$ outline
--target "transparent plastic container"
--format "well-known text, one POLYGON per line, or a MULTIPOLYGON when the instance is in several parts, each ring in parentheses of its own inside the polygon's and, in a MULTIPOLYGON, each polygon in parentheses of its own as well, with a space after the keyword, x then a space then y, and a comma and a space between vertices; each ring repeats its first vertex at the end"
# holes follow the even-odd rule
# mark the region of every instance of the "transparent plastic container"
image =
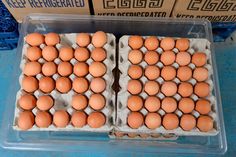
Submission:
MULTIPOLYGON (((94 32, 98 30, 102 30, 106 32, 116 34, 117 42, 122 35, 128 34, 168 36, 194 38, 205 38, 212 42, 211 24, 207 21, 197 20, 161 19, 157 18, 111 17, 80 16, 76 15, 64 15, 42 14, 33 14, 26 17, 22 24, 20 32, 20 39, 18 45, 18 52, 16 58, 15 68, 11 78, 12 83, 11 88, 8 92, 9 96, 5 104, 5 110, 0 139, 2 147, 10 149, 37 150, 64 151, 75 151, 98 152, 114 153, 117 152, 130 152, 154 154, 159 153, 188 153, 221 154, 225 153, 227 149, 226 139, 221 102, 214 51, 211 44, 212 59, 214 74, 214 88, 216 93, 219 122, 219 133, 215 136, 181 136, 174 140, 124 140, 110 139, 107 133, 75 132, 62 132, 46 131, 42 132, 38 131, 32 132, 17 131, 12 128, 15 106, 15 96, 20 87, 19 85, 18 78, 21 72, 19 68, 22 50, 23 38, 26 34, 36 31, 42 33, 52 32, 63 33, 90 32, 94 32)), ((115 78, 119 77, 117 72, 115 78)))

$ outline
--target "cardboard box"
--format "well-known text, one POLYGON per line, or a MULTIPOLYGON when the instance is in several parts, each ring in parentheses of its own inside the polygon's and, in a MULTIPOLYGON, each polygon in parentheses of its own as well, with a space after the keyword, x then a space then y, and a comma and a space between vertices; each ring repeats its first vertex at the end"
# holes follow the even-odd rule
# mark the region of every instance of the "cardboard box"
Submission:
POLYGON ((212 22, 231 22, 236 21, 236 0, 177 0, 177 1, 172 14, 172 17, 181 18, 200 18, 207 19, 212 22))
POLYGON ((21 22, 24 17, 25 16, 30 13, 42 13, 69 14, 85 14, 89 15, 90 13, 89 5, 88 0, 2 0, 5 5, 14 17, 18 22, 21 22))
POLYGON ((92 0, 93 2, 94 14, 96 15, 100 15, 119 16, 131 16, 150 17, 169 17, 173 8, 175 1, 176 0, 92 0))

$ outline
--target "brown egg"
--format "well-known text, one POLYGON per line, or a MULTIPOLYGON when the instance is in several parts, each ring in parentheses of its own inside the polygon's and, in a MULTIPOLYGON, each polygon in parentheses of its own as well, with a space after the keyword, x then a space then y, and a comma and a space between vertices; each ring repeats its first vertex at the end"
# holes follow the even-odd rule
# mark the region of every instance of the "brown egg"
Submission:
POLYGON ((34 62, 29 62, 25 64, 23 71, 24 74, 28 76, 34 76, 40 73, 41 71, 41 67, 40 63, 33 61, 34 62))
POLYGON ((160 99, 159 101, 158 97, 154 96, 150 96, 146 98, 145 103, 144 105, 148 112, 155 112, 159 110, 160 108, 160 99))
POLYGON ((72 84, 74 91, 75 91, 79 93, 83 93, 87 91, 89 87, 89 84, 86 78, 76 78, 73 82, 73 86, 72 84))
POLYGON ((190 44, 188 39, 184 38, 179 38, 181 39, 177 39, 176 44, 176 48, 180 51, 185 51, 189 48, 189 44, 190 44))
POLYGON ((186 114, 182 115, 182 116, 180 120, 180 125, 183 130, 188 131, 192 130, 196 125, 196 120, 194 116, 190 114, 186 114))
POLYGON ((45 35, 45 43, 50 46, 54 46, 60 42, 60 36, 56 33, 52 33, 54 32, 50 33, 49 33, 45 35))
POLYGON ((25 39, 28 44, 32 46, 38 46, 44 43, 44 36, 42 34, 35 32, 36 33, 31 33, 26 36, 26 39, 25 39))
POLYGON ((178 89, 178 93, 183 97, 188 97, 192 95, 193 93, 193 87, 191 83, 185 82, 181 82, 179 85, 178 89))
POLYGON ((105 65, 103 63, 99 62, 93 62, 89 67, 89 72, 92 76, 97 77, 103 76, 106 72, 106 70, 107 70, 105 65))
POLYGON ((138 135, 142 138, 148 138, 149 136, 149 134, 142 133, 138 135))
POLYGON ((35 123, 34 118, 34 116, 32 112, 30 111, 22 111, 24 112, 20 112, 19 117, 17 119, 17 126, 22 130, 27 130, 33 127, 34 123, 35 123))
POLYGON ((160 59, 161 62, 165 65, 170 65, 174 63, 176 58, 175 55, 176 54, 172 51, 166 51, 162 53, 160 59))
POLYGON ((102 93, 106 88, 106 83, 104 79, 102 78, 93 78, 90 84, 90 87, 93 92, 98 93, 102 93))
POLYGON ((106 51, 102 48, 94 48, 96 49, 92 50, 91 54, 91 58, 95 61, 96 61, 100 62, 105 60, 107 56, 106 55, 106 51))
POLYGON ((84 62, 79 62, 75 64, 73 68, 73 70, 74 74, 78 76, 79 77, 83 77, 87 75, 89 71, 89 66, 84 62))
POLYGON ((201 114, 208 114, 211 110, 211 105, 209 101, 208 100, 200 99, 202 100, 198 100, 196 103, 196 105, 195 110, 201 114))
POLYGON ((208 70, 207 69, 203 67, 198 67, 200 68, 196 68, 193 73, 193 78, 194 78, 198 81, 200 81, 198 82, 204 81, 208 79, 208 70))
POLYGON ((40 79, 39 82, 39 88, 42 92, 47 93, 49 93, 55 89, 55 81, 50 77, 44 77, 40 79))
POLYGON ((207 116, 200 116, 197 121, 197 127, 198 127, 200 131, 205 132, 211 131, 213 128, 213 119, 211 117, 207 116))
POLYGON ((95 110, 99 110, 103 109, 106 103, 106 101, 103 95, 99 94, 93 94, 90 96, 89 103, 90 107, 95 110))
POLYGON ((178 52, 176 56, 176 62, 181 66, 185 66, 189 64, 191 60, 191 55, 187 52, 178 52))
POLYGON ((36 104, 38 109, 44 111, 50 110, 53 106, 54 105, 54 101, 52 97, 48 95, 42 95, 44 96, 40 96, 37 101, 36 104))
POLYGON ((114 135, 119 138, 120 137, 122 137, 126 135, 122 132, 114 132, 114 135))
POLYGON ((138 64, 142 61, 143 57, 143 53, 139 50, 131 50, 128 55, 128 57, 129 61, 133 64, 138 64))
POLYGON ((76 43, 81 47, 86 47, 90 44, 91 38, 90 40, 90 35, 87 33, 79 33, 76 38, 76 43))
POLYGON ((170 66, 164 66, 161 71, 161 75, 164 80, 168 81, 173 80, 176 76, 176 69, 174 67, 170 66))
POLYGON ((199 82, 201 83, 197 83, 194 88, 194 92, 197 96, 202 97, 207 97, 210 93, 210 88, 209 84, 204 82, 199 82))
POLYGON ((61 76, 69 76, 71 73, 72 75, 73 69, 72 65, 68 62, 61 62, 58 66, 57 70, 58 72, 61 76))
POLYGON ((172 130, 178 128, 179 124, 179 120, 177 115, 175 114, 169 113, 164 115, 162 123, 166 130, 172 130))
POLYGON ((167 37, 165 38, 163 38, 160 43, 160 47, 164 50, 166 51, 171 50, 175 47, 175 42, 173 38, 167 37))
POLYGON ((131 94, 137 94, 141 93, 142 89, 142 83, 138 80, 131 80, 128 82, 127 89, 131 94))
POLYGON ((38 111, 35 117, 35 125, 36 123, 37 127, 42 128, 48 128, 52 123, 52 116, 50 115, 51 114, 45 111, 38 111))
POLYGON ((52 46, 45 46, 42 50, 42 54, 43 58, 47 61, 52 61, 58 57, 58 52, 56 48, 52 46))
POLYGON ((190 98, 182 98, 179 102, 178 106, 179 110, 180 110, 184 113, 191 113, 194 109, 195 105, 193 100, 190 98))
POLYGON ((161 123, 161 116, 157 113, 148 113, 145 118, 145 125, 150 129, 155 129, 159 127, 160 127, 161 123))
POLYGON ((144 88, 145 92, 149 95, 155 95, 159 92, 159 88, 160 88, 158 83, 155 81, 147 81, 145 84, 144 88))
POLYGON ((83 62, 87 60, 87 58, 88 60, 90 56, 89 51, 87 48, 78 47, 80 48, 76 48, 74 53, 74 57, 79 61, 83 62))
POLYGON ((160 69, 156 66, 147 66, 145 69, 145 75, 149 80, 153 80, 157 79, 160 75, 160 69))
POLYGON ((157 63, 159 59, 159 54, 157 52, 153 51, 147 51, 145 54, 144 58, 145 62, 149 65, 153 65, 157 63))
POLYGON ((78 110, 82 110, 86 108, 88 104, 88 100, 87 100, 86 96, 80 94, 78 95, 74 95, 72 98, 71 104, 74 109, 78 110))
POLYGON ((73 113, 71 118, 71 122, 74 127, 80 128, 86 125, 87 123, 87 116, 85 112, 81 111, 78 111, 73 113))
POLYGON ((161 87, 161 92, 166 96, 171 96, 175 95, 177 91, 177 87, 176 83, 175 83, 171 81, 166 81, 168 82, 164 82, 161 87))
POLYGON ((53 116, 53 122, 55 126, 59 128, 63 128, 67 126, 70 120, 69 114, 65 111, 63 110, 59 110, 55 112, 53 116))
POLYGON ((192 69, 191 68, 187 66, 182 66, 184 67, 179 67, 177 71, 177 76, 180 80, 181 81, 189 81, 187 80, 191 79, 192 75, 192 69))
POLYGON ((26 54, 27 58, 31 61, 37 61, 40 57, 41 59, 42 54, 42 50, 38 47, 34 47, 36 46, 32 47, 29 47, 27 50, 26 54))
POLYGON ((57 67, 55 63, 53 62, 45 62, 42 67, 42 73, 46 76, 50 76, 54 75, 57 71, 57 67))
POLYGON ((27 92, 31 92, 29 93, 36 91, 38 88, 38 84, 39 86, 38 81, 35 77, 27 77, 25 76, 22 80, 22 88, 27 92))
POLYGON ((195 53, 194 53, 192 57, 192 63, 196 65, 195 66, 199 67, 200 66, 204 66, 205 65, 207 61, 207 57, 205 53, 199 52, 195 53))
POLYGON ((138 136, 138 134, 136 133, 129 133, 126 135, 130 138, 134 138, 138 136))
POLYGON ((142 126, 144 122, 144 118, 142 114, 139 112, 132 112, 128 115, 127 122, 130 128, 131 127, 132 129, 136 129, 142 126))
POLYGON ((107 36, 105 32, 101 31, 98 31, 94 33, 92 37, 92 44, 96 47, 103 47, 107 42, 107 36))
POLYGON ((132 111, 138 111, 142 109, 143 105, 143 101, 141 97, 139 96, 130 96, 127 101, 127 107, 132 111))
POLYGON ((162 100, 161 107, 166 113, 171 113, 175 111, 176 111, 177 107, 177 103, 175 99, 171 97, 166 97, 162 100))
POLYGON ((22 95, 19 100, 18 102, 20 107, 25 110, 32 110, 36 105, 36 99, 33 95, 27 94, 23 95, 22 95))
POLYGON ((70 79, 66 77, 61 77, 57 79, 56 82, 56 88, 59 92, 64 93, 66 93, 70 91, 72 87, 72 84, 70 79))
POLYGON ((137 35, 132 35, 134 36, 130 36, 128 42, 129 46, 133 49, 139 49, 143 46, 143 42, 144 42, 142 37, 137 35))
POLYGON ((158 41, 157 37, 153 36, 149 36, 151 37, 147 37, 145 40, 144 45, 148 50, 156 50, 157 49, 159 45, 159 41, 158 41))
POLYGON ((106 119, 104 115, 102 114, 104 113, 98 112, 92 112, 88 117, 87 121, 88 125, 92 128, 99 128, 103 126, 106 122, 106 119))
POLYGON ((141 78, 143 73, 142 68, 141 66, 137 65, 131 65, 128 70, 128 75, 129 75, 131 79, 137 79, 141 78))
POLYGON ((61 48, 60 47, 59 54, 59 58, 63 61, 70 61, 74 56, 74 51, 72 47, 65 46, 61 48))

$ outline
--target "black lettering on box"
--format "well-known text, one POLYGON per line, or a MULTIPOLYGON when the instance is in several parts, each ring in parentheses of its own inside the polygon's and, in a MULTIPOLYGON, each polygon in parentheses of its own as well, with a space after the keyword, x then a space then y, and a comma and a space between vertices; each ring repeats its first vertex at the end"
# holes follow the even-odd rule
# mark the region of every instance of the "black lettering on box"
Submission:
POLYGON ((203 3, 202 2, 202 0, 191 0, 187 8, 187 10, 194 10, 198 11, 199 9, 199 4, 203 3))
POLYGON ((163 4, 163 1, 165 0, 150 0, 149 4, 149 8, 161 8, 163 4))
POLYGON ((116 6, 112 5, 112 2, 114 2, 114 0, 103 0, 103 8, 106 9, 114 9, 115 7, 116 6))
POLYGON ((118 0, 118 8, 131 8, 131 0, 118 0))
POLYGON ((146 5, 147 1, 145 0, 134 0, 133 3, 133 8, 146 8, 146 5))

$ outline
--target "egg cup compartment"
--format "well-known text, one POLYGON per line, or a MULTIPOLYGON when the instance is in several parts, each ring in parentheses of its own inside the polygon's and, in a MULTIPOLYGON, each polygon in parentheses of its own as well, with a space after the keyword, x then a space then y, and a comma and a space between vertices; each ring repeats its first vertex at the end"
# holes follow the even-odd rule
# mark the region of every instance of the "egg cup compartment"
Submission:
POLYGON ((148 133, 143 133, 139 134, 131 132, 132 133, 126 132, 112 131, 114 132, 110 132, 109 137, 112 139, 129 140, 174 140, 179 139, 177 138, 179 137, 174 134, 166 134, 156 133, 152 134, 148 133))
MULTIPOLYGON (((99 128, 92 128, 87 124, 80 128, 75 127, 70 123, 64 128, 60 128, 56 127, 53 123, 47 128, 40 128, 35 125, 30 129, 26 131, 79 131, 102 132, 107 132, 111 130, 115 121, 115 93, 112 88, 114 82, 114 78, 112 72, 112 71, 116 66, 116 60, 115 62, 116 54, 116 48, 115 37, 113 34, 107 33, 107 43, 103 47, 105 50, 107 56, 103 63, 106 67, 106 73, 101 77, 106 81, 106 86, 105 90, 101 93, 104 97, 107 100, 103 109, 99 110, 105 116, 106 120, 105 124, 99 128)), ((43 95, 50 95, 54 100, 54 106, 48 111, 52 116, 58 110, 65 110, 71 116, 76 110, 72 107, 71 102, 73 96, 77 94, 73 89, 72 84, 73 80, 78 77, 72 72, 68 77, 71 82, 71 89, 67 93, 63 93, 59 92, 56 88, 49 93, 44 93, 39 89, 32 93, 37 99, 43 95)), ((76 33, 69 34, 60 34, 61 42, 55 46, 58 51, 63 46, 70 46, 75 49, 80 46, 75 43, 76 39, 76 33)), ((24 111, 19 107, 18 102, 19 98, 24 94, 27 93, 21 88, 17 93, 16 98, 15 116, 13 124, 13 129, 17 130, 21 130, 17 125, 17 119, 21 111, 24 111)), ((27 49, 29 46, 24 39, 24 43, 22 51, 22 58, 20 66, 23 72, 24 65, 30 61, 25 56, 27 49)), ((88 103, 86 108, 82 110, 88 115, 95 110, 91 108, 88 103)), ((90 88, 85 92, 80 94, 84 95, 89 99, 93 92, 90 88)), ((86 78, 89 85, 93 77, 89 72, 84 78, 86 78)), ((61 77, 60 74, 57 73, 51 76, 56 83, 57 79, 61 77)), ((59 57, 54 60, 54 63, 58 66, 62 62, 59 57)), ((74 57, 69 62, 71 63, 72 67, 78 62, 74 57)), ((91 52, 95 47, 90 43, 86 48, 91 52)), ((20 84, 22 88, 22 80, 25 75, 22 73, 19 78, 20 84)), ((41 64, 45 63, 47 61, 43 58, 41 58, 37 61, 41 64)), ((35 76, 37 80, 45 76, 41 73, 35 76)), ((31 112, 35 115, 39 110, 36 106, 31 112)), ((89 66, 94 60, 90 58, 86 62, 89 66)), ((40 47, 41 49, 47 45, 41 43, 40 47)), ((94 34, 90 34, 91 36, 94 34)))
MULTIPOLYGON (((218 119, 217 114, 218 114, 215 95, 213 77, 213 71, 211 58, 210 43, 207 39, 197 39, 191 38, 189 39, 190 43, 188 51, 191 55, 197 52, 204 52, 207 57, 207 63, 203 66, 208 69, 208 78, 205 82, 209 84, 210 88, 210 95, 204 98, 210 101, 211 107, 211 112, 207 115, 213 118, 213 130, 206 132, 201 132, 195 125, 195 128, 189 131, 184 131, 180 126, 176 129, 170 130, 165 129, 162 125, 154 130, 150 129, 143 124, 142 126, 137 129, 133 129, 128 126, 127 121, 128 114, 131 112, 127 107, 127 102, 128 98, 131 94, 128 92, 127 87, 128 81, 132 79, 128 75, 128 69, 131 64, 128 58, 128 54, 131 49, 128 44, 129 36, 125 35, 119 39, 119 54, 118 58, 119 64, 119 69, 121 73, 119 82, 121 89, 118 94, 117 103, 117 115, 115 131, 138 133, 153 133, 170 134, 174 134, 180 136, 212 136, 217 135, 219 131, 218 126, 218 119)), ((160 88, 158 93, 153 96, 156 96, 161 100, 166 96, 161 92, 161 85, 163 84, 164 80, 160 75, 155 81, 159 84, 160 88)), ((143 88, 148 79, 143 74, 140 79, 143 88)), ((142 91, 139 95, 145 100, 148 96, 147 94, 142 87, 142 91)), ((196 111, 194 106, 194 110, 190 113, 197 119, 201 115, 196 111)), ((190 80, 182 82, 188 82, 192 84, 193 88, 197 82, 193 77, 190 80)), ((160 108, 157 112, 162 117, 166 114, 164 110, 160 107, 160 108)), ((181 81, 176 76, 172 81, 176 83, 178 88, 181 81)), ((173 96, 177 102, 182 98, 178 92, 173 96)), ((147 64, 144 60, 138 64, 144 70, 147 64)), ((149 112, 144 107, 139 111, 145 116, 149 112)), ((190 97, 196 102, 199 98, 194 92, 190 97)), ((178 109, 174 112, 179 118, 184 114, 178 109)), ((159 60, 155 65, 161 69, 163 67, 163 63, 159 60)), ((161 55, 163 51, 159 46, 155 51, 160 55, 161 55)), ((175 61, 171 66, 176 69, 180 66, 175 61)), ((191 61, 188 65, 191 69, 195 69, 195 65, 191 61)), ((144 46, 139 49, 144 53, 148 50, 144 46)), ((173 51, 175 54, 178 53, 178 49, 174 47, 173 51)), ((159 41, 164 37, 158 37, 159 41)), ((147 38, 147 36, 143 36, 143 39, 147 38)), ((177 37, 173 39, 178 39, 177 37)))

